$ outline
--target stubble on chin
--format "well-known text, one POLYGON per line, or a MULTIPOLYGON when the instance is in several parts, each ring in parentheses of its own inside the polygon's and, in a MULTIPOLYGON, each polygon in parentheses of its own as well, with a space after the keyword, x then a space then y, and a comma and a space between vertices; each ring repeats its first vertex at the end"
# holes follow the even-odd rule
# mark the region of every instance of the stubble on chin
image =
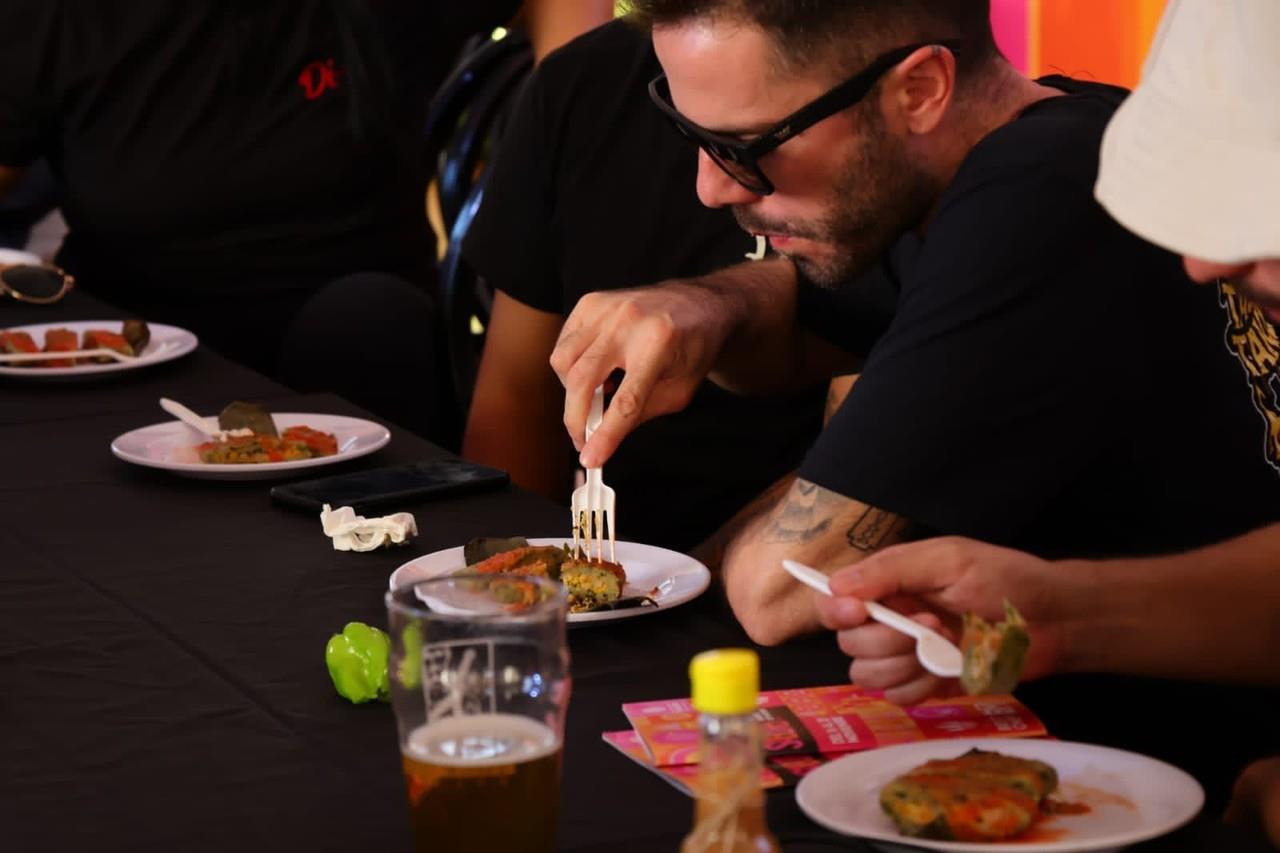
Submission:
POLYGON ((846 280, 843 274, 844 264, 831 261, 819 261, 806 256, 782 253, 784 257, 788 257, 794 264, 798 274, 801 278, 810 283, 826 289, 835 289, 846 280))
POLYGON ((798 273, 808 282, 826 289, 836 289, 866 272, 874 263, 888 251, 896 238, 887 234, 866 234, 855 240, 847 239, 839 245, 832 248, 825 258, 805 255, 788 255, 795 265, 798 273))

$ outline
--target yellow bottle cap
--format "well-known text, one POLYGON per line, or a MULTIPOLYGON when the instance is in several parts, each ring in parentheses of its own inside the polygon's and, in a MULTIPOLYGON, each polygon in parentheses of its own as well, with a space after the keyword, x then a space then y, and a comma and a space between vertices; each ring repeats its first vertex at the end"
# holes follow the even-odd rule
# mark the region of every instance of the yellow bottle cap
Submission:
POLYGON ((756 653, 748 649, 722 649, 700 653, 692 659, 689 669, 692 688, 692 704, 699 712, 711 714, 743 714, 755 711, 759 689, 759 661, 756 653))

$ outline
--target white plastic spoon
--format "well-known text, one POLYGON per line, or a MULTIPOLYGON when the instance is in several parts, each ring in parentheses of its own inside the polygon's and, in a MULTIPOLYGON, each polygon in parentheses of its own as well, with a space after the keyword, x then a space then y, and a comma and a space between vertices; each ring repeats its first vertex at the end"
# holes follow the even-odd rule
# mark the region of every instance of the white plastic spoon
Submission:
POLYGON ((209 427, 204 419, 186 406, 171 399, 161 397, 159 403, 161 408, 190 427, 213 439, 219 438, 220 430, 209 427))
MULTIPOLYGON (((916 650, 917 658, 926 670, 940 677, 957 678, 961 675, 963 658, 961 651, 947 639, 931 629, 874 601, 864 601, 868 614, 877 621, 916 639, 916 650)), ((782 559, 782 565, 795 579, 828 596, 832 595, 827 576, 813 568, 789 559, 782 559)))

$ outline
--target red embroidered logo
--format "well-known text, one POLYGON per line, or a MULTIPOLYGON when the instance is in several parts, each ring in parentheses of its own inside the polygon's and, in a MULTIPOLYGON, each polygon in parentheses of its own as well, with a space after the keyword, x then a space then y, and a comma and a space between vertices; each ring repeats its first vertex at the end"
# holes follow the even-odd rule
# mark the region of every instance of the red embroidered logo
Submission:
POLYGON ((311 100, 319 99, 327 90, 338 88, 340 72, 337 68, 333 57, 322 61, 314 61, 305 66, 298 77, 298 83, 302 90, 306 99, 311 100))

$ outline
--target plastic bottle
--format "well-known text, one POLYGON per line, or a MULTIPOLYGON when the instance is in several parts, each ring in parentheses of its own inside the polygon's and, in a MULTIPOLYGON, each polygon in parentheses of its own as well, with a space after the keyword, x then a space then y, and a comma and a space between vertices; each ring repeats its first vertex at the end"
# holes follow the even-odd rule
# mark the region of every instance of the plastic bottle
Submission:
POLYGON ((759 730, 753 718, 759 689, 759 662, 755 652, 743 649, 705 651, 691 660, 692 703, 700 715, 699 771, 695 783, 696 803, 694 828, 682 843, 681 853, 779 853, 780 846, 765 824, 764 795, 760 782, 763 760, 759 730))

